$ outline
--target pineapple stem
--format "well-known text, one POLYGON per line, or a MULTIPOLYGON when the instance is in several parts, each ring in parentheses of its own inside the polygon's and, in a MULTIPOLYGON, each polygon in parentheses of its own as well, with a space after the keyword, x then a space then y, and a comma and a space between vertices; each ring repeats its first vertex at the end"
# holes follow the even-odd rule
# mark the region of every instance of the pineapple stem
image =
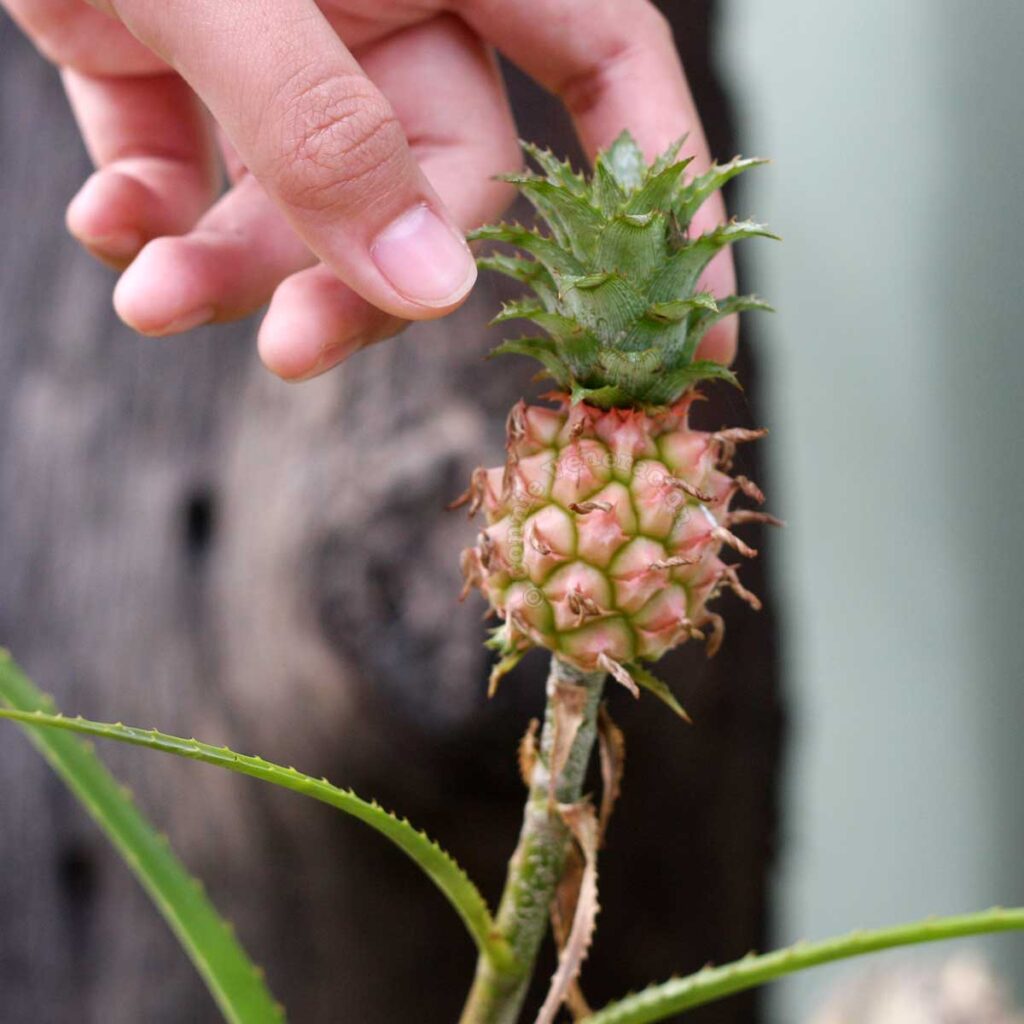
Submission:
POLYGON ((553 655, 547 683, 547 700, 539 754, 533 766, 520 837, 509 864, 508 875, 496 919, 496 928, 511 948, 517 965, 513 970, 502 969, 489 958, 482 956, 459 1024, 513 1024, 517 1020, 531 980, 538 951, 548 926, 549 908, 564 867, 570 841, 569 830, 553 804, 574 804, 579 800, 596 736, 598 711, 605 678, 604 672, 586 673, 569 666, 553 655), (585 689, 583 717, 565 761, 552 785, 548 770, 556 738, 559 691, 565 687, 585 689))

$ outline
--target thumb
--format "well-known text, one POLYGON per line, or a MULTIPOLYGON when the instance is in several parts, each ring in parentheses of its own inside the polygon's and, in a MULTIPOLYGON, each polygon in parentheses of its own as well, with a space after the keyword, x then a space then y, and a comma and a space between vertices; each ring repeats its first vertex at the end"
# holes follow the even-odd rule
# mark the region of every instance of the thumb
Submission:
POLYGON ((117 0, 116 13, 132 32, 176 68, 208 106, 249 169, 279 206, 312 251, 359 295, 382 310, 404 319, 425 319, 447 313, 465 297, 476 278, 475 264, 462 236, 414 160, 401 127, 387 100, 365 75, 312 0, 270 0, 243 5, 210 0, 117 0))

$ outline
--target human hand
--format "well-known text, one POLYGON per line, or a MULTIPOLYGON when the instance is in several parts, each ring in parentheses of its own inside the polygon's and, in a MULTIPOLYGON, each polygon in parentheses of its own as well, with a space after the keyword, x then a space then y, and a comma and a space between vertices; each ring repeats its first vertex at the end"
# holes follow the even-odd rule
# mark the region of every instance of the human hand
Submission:
MULTIPOLYGON (((251 0, 0 0, 60 72, 96 170, 67 208, 68 229, 89 251, 123 271, 113 296, 120 317, 143 334, 159 336, 242 317, 270 301, 258 338, 265 365, 285 379, 300 380, 323 372, 365 345, 398 332, 406 321, 442 316, 462 303, 476 274, 461 232, 497 216, 511 195, 493 176, 519 166, 515 128, 490 47, 495 47, 564 101, 590 156, 628 127, 650 158, 686 132, 698 172, 711 162, 706 141, 666 22, 648 0, 251 0), (221 164, 232 183, 221 195, 221 164)), ((718 324, 702 344, 701 356, 730 362, 735 352, 735 317, 718 324)), ((734 290, 732 257, 725 251, 710 265, 706 285, 720 295, 734 290)), ((725 211, 717 195, 696 217, 698 230, 723 220, 725 211)))

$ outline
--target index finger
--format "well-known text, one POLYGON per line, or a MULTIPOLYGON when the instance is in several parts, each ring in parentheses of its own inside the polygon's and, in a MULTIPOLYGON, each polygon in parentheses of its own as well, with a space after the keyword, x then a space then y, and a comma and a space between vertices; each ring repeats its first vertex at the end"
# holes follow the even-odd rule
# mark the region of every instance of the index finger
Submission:
POLYGON ((133 33, 171 64, 203 99, 245 163, 309 247, 357 293, 382 310, 409 320, 446 314, 463 300, 476 276, 472 257, 458 228, 411 155, 406 138, 390 104, 368 78, 312 0, 254 0, 245 4, 204 0, 94 0, 110 5, 133 33))

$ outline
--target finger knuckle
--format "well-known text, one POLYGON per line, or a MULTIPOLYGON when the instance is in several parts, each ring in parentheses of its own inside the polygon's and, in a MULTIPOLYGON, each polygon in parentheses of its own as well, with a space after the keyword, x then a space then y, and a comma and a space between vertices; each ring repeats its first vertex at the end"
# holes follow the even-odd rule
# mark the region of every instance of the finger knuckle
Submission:
POLYGON ((604 41, 604 45, 591 54, 585 67, 564 79, 556 90, 568 108, 576 117, 583 116, 598 105, 606 94, 620 67, 633 58, 637 47, 627 35, 613 35, 604 41))
POLYGON ((620 7, 617 18, 609 18, 587 53, 586 60, 561 81, 555 90, 575 116, 584 116, 600 105, 614 84, 651 59, 652 55, 667 47, 674 48, 672 26, 663 13, 647 0, 636 0, 620 7))
POLYGON ((340 208, 358 208, 377 196, 390 178, 388 171, 401 160, 406 145, 402 129, 389 104, 364 78, 352 75, 324 78, 303 89, 287 106, 282 121, 283 138, 275 178, 280 197, 293 206, 316 212, 340 208))

